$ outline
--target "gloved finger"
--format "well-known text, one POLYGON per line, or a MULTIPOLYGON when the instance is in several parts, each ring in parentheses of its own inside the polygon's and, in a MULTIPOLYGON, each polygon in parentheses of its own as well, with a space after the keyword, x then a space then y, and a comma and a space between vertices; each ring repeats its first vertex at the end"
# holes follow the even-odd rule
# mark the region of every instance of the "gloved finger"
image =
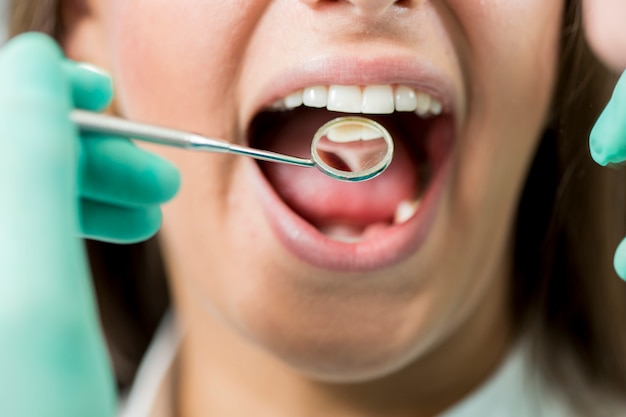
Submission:
POLYGON ((615 88, 613 95, 611 99, 596 123, 590 135, 590 149, 592 158, 599 164, 603 166, 620 163, 626 160, 626 71, 622 76, 615 88))
POLYGON ((179 171, 169 162, 153 154, 139 148, 126 139, 94 134, 88 134, 82 140, 80 192, 84 198, 114 205, 134 207, 158 205, 171 199, 178 191, 180 184, 180 178, 179 171))
POLYGON ((81 214, 81 227, 84 237, 112 243, 127 244, 143 241, 155 235, 161 225, 162 215, 158 206, 139 208, 129 208, 111 205, 90 200, 83 199, 81 203, 82 207, 81 214))
POLYGON ((626 239, 624 239, 618 246, 615 253, 614 260, 614 267, 616 272, 621 279, 626 280, 626 239))
POLYGON ((94 66, 74 62, 66 59, 63 63, 63 67, 71 85, 73 102, 76 107, 87 110, 98 111, 104 110, 110 104, 113 97, 113 85, 111 77, 101 70, 94 66))
POLYGON ((72 236, 78 222, 77 185, 77 133, 67 116, 71 108, 70 86, 61 65, 62 53, 51 39, 39 34, 27 34, 12 40, 0 54, 0 286, 0 415, 17 417, 34 416, 58 417, 111 416, 114 411, 114 385, 100 333, 89 280, 85 254, 81 241, 72 236))

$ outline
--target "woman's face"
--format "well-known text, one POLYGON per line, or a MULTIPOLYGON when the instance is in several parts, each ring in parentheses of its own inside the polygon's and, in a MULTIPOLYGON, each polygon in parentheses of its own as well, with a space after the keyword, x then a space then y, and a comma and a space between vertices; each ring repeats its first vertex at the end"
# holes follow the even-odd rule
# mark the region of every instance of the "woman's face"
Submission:
POLYGON ((331 380, 361 380, 389 373, 441 346, 463 327, 480 322, 487 329, 505 315, 513 221, 520 191, 548 110, 554 82, 563 2, 539 0, 402 0, 245 0, 217 1, 94 0, 92 13, 79 19, 67 43, 68 54, 111 70, 117 86, 117 110, 127 118, 188 130, 240 144, 305 155, 313 132, 334 115, 325 106, 344 112, 390 112, 394 114, 373 117, 386 125, 395 137, 397 150, 392 168, 376 180, 358 185, 335 182, 310 169, 264 165, 242 157, 149 147, 178 166, 184 179, 179 196, 164 208, 163 250, 183 319, 196 324, 218 318, 249 344, 260 347, 305 374, 331 380), (293 110, 276 110, 274 105, 289 96, 288 105, 304 100, 309 105, 293 110), (398 110, 414 108, 413 92, 426 114, 398 110))

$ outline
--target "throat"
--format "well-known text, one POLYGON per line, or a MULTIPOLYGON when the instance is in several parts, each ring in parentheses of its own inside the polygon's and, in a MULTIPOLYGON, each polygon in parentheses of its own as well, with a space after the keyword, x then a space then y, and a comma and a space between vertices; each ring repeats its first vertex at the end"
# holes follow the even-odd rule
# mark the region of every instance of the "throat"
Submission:
MULTIPOLYGON (((399 371, 385 377, 363 382, 336 384, 314 380, 252 346, 248 340, 207 315, 204 307, 197 304, 197 296, 186 294, 192 305, 187 336, 177 358, 178 396, 174 401, 179 407, 176 415, 191 417, 268 415, 277 416, 309 416, 316 417, 335 416, 360 417, 364 415, 414 417, 434 417, 458 405, 471 396, 482 395, 482 384, 498 373, 501 366, 505 366, 512 342, 510 328, 503 327, 505 314, 495 314, 492 303, 485 303, 488 307, 480 307, 476 317, 464 325, 453 335, 430 353, 424 355, 399 371), (479 323, 488 311, 489 323, 479 323)), ((488 415, 498 398, 490 398, 476 415, 488 415)))

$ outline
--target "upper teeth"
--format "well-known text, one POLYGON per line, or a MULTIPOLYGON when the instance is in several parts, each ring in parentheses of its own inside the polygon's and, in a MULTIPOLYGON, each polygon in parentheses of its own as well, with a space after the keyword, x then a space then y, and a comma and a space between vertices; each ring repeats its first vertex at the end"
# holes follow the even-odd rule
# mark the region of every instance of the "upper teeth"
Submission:
POLYGON ((362 141, 369 141, 381 138, 381 132, 367 126, 351 125, 342 125, 340 124, 329 129, 326 136, 331 142, 340 143, 348 143, 362 141))
POLYGON ((358 86, 332 85, 330 86, 318 86, 308 87, 294 92, 282 99, 277 100, 271 107, 275 109, 293 109, 303 105, 307 107, 320 108, 326 108, 330 111, 350 113, 379 114, 390 114, 395 111, 402 112, 414 112, 422 117, 437 116, 443 112, 443 106, 441 102, 427 93, 419 91, 407 86, 401 85, 396 86, 388 85, 372 85, 363 87, 358 86))

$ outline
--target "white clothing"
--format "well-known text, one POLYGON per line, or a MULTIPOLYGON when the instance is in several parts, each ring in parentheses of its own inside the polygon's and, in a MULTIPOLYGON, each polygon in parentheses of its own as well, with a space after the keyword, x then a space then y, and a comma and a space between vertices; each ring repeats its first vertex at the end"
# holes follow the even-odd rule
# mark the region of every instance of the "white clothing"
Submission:
MULTIPOLYGON (((529 362, 521 347, 513 351, 494 375, 472 394, 439 417, 574 417, 575 414, 535 377, 531 377, 529 362)), ((179 344, 179 336, 176 331, 174 319, 169 315, 163 322, 142 363, 134 385, 123 405, 119 417, 174 417, 173 398, 175 383, 175 359, 179 344)))

